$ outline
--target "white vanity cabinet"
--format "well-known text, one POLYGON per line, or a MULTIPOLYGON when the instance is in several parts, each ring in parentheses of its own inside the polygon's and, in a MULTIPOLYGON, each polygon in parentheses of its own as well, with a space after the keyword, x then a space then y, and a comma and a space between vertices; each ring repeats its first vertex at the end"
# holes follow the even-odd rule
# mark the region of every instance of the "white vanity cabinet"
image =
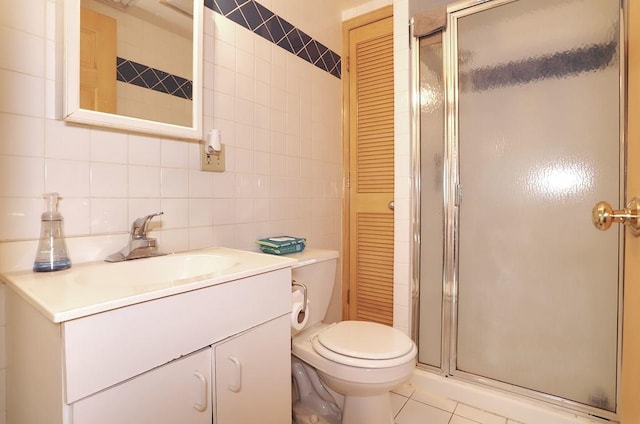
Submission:
POLYGON ((122 383, 75 402, 72 406, 72 424, 157 423, 212 424, 211 394, 209 389, 211 380, 211 348, 207 348, 180 359, 176 360, 122 383))
POLYGON ((215 374, 216 424, 245 424, 249 423, 272 424, 291 423, 290 360, 290 321, 288 316, 284 316, 214 346, 215 362, 215 374), (283 374, 288 377, 285 383, 282 378, 283 374), (287 405, 286 409, 281 405, 287 405))
POLYGON ((287 267, 206 287, 56 323, 47 318, 9 286, 7 292, 7 424, 99 424, 104 423, 161 424, 242 424, 252 422, 281 424, 291 422, 290 363, 290 329, 289 325, 291 270, 287 267))

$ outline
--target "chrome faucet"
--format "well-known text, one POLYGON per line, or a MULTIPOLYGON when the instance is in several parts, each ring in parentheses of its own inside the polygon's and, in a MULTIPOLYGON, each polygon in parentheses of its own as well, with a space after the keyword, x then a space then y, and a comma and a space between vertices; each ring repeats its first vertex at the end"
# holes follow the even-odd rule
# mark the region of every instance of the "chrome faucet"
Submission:
POLYGON ((132 223, 129 240, 126 246, 119 251, 108 256, 104 261, 111 262, 117 262, 142 258, 166 255, 157 251, 157 240, 154 238, 147 238, 148 225, 152 218, 163 214, 163 212, 157 212, 137 219, 132 223))

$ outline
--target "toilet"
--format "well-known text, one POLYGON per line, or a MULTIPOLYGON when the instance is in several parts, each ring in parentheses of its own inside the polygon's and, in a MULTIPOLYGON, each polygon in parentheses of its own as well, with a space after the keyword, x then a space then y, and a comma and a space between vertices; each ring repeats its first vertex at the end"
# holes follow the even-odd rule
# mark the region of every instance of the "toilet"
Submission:
POLYGON ((309 316, 306 325, 298 331, 292 329, 292 378, 297 391, 293 407, 295 423, 394 424, 389 390, 408 380, 415 367, 417 350, 415 343, 401 331, 385 325, 363 321, 344 321, 333 323, 323 323, 334 288, 338 252, 330 250, 308 249, 302 252, 286 256, 298 260, 292 270, 292 277, 295 283, 305 285, 307 293, 308 305, 306 312, 309 316))

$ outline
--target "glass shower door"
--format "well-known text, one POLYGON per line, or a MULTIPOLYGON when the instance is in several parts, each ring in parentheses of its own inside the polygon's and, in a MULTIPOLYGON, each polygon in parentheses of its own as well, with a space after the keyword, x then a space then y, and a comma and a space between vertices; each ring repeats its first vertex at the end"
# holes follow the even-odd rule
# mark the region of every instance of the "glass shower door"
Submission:
POLYGON ((436 368, 445 367, 449 360, 442 357, 443 333, 443 303, 444 233, 443 226, 445 218, 444 185, 444 122, 445 116, 442 33, 438 33, 419 40, 419 89, 420 145, 419 172, 421 181, 419 194, 421 206, 419 212, 421 248, 418 260, 420 285, 419 304, 420 315, 418 329, 418 362, 436 368))
POLYGON ((455 134, 450 138, 453 167, 452 178, 457 207, 455 265, 451 279, 455 296, 453 320, 455 333, 450 374, 490 381, 610 411, 616 410, 619 347, 620 261, 621 232, 595 232, 590 219, 591 207, 601 199, 621 199, 621 189, 620 2, 616 0, 521 0, 492 2, 453 13, 448 30, 454 69, 455 134))

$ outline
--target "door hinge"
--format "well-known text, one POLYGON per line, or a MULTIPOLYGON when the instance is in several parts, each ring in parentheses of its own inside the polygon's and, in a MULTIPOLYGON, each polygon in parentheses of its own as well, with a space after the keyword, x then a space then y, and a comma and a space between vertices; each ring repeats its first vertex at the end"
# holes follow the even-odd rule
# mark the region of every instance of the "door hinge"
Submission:
POLYGON ((346 302, 349 306, 350 302, 350 289, 347 289, 346 296, 346 302))
POLYGON ((346 67, 346 72, 350 72, 350 56, 346 56, 345 60, 347 61, 345 63, 346 67))
POLYGON ((346 177, 346 182, 345 182, 347 190, 348 189, 350 189, 350 174, 351 173, 347 172, 346 177))

